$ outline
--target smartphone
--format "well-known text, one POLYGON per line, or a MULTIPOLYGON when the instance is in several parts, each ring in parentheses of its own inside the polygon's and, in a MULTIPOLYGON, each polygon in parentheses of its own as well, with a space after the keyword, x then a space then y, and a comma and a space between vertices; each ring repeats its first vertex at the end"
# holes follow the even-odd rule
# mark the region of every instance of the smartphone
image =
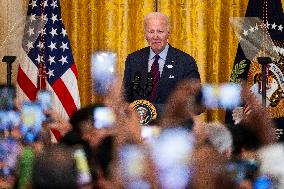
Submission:
POLYGON ((153 139, 158 137, 160 132, 160 128, 155 126, 141 126, 141 137, 144 139, 153 139))
POLYGON ((96 107, 94 110, 94 127, 97 129, 111 128, 114 127, 115 123, 115 116, 111 108, 109 107, 96 107))
POLYGON ((40 132, 41 131, 42 123, 45 119, 46 118, 44 114, 40 104, 37 102, 24 102, 22 106, 21 113, 22 122, 20 128, 20 130, 26 142, 33 142, 37 139, 40 132))
POLYGON ((73 153, 73 157, 74 157, 76 163, 77 173, 78 171, 77 179, 77 183, 79 186, 83 186, 92 182, 92 178, 90 170, 86 156, 86 155, 85 151, 81 148, 76 148, 73 153))
POLYGON ((7 177, 15 173, 17 166, 18 159, 21 153, 21 147, 18 141, 12 138, 1 138, 0 141, 0 161, 2 165, 0 169, 0 175, 3 177, 7 177))
POLYGON ((241 106, 242 102, 241 97, 241 87, 239 84, 231 83, 223 83, 225 84, 218 85, 214 85, 206 84, 202 86, 201 92, 202 104, 211 109, 215 109, 219 108, 231 110, 237 107, 241 106))
POLYGON ((117 54, 110 52, 97 52, 92 55, 91 60, 92 65, 91 68, 91 72, 93 84, 93 87, 96 92, 101 95, 105 95, 109 92, 109 88, 114 82, 116 77, 115 74, 117 58, 117 54))
POLYGON ((37 102, 39 102, 43 110, 46 111, 51 109, 53 104, 52 98, 52 94, 51 91, 47 90, 39 90, 37 93, 37 102))
POLYGON ((17 126, 19 126, 21 121, 20 114, 17 112, 12 110, 8 111, 1 111, 0 109, 0 131, 9 130, 10 130, 16 127, 17 126))
POLYGON ((156 166, 159 170, 159 175, 158 175, 161 185, 162 183, 162 188, 186 188, 191 177, 191 172, 189 159, 190 159, 193 150, 194 144, 194 136, 185 129, 181 128, 172 128, 170 129, 166 129, 161 132, 160 135, 154 142, 151 146, 152 155, 154 162, 156 166))
POLYGON ((129 144, 122 146, 119 150, 119 158, 120 170, 122 178, 123 181, 126 186, 126 188, 150 188, 149 183, 144 179, 144 177, 146 169, 147 164, 146 163, 146 151, 142 146, 129 144), (149 186, 149 187, 145 187, 145 186, 149 186))
POLYGON ((16 95, 16 91, 14 86, 0 85, 0 110, 10 110, 14 109, 14 100, 16 95))

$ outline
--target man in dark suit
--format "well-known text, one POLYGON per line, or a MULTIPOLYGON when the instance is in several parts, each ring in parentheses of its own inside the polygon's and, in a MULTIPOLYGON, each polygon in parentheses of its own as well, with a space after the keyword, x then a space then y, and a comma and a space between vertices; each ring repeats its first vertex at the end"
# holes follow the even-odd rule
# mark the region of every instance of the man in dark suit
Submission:
POLYGON ((149 46, 128 55, 125 64, 124 78, 123 82, 126 101, 131 102, 141 99, 146 99, 155 104, 164 104, 167 100, 172 91, 173 91, 179 82, 185 79, 196 79, 200 80, 200 77, 196 63, 193 57, 184 52, 173 47, 167 42, 170 34, 169 28, 169 18, 164 14, 157 12, 147 14, 144 20, 144 34, 149 46))

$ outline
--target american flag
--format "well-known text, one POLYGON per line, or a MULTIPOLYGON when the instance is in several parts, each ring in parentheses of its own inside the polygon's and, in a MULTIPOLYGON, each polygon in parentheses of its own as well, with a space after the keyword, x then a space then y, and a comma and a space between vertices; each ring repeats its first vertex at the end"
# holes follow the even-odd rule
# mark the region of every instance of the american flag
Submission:
POLYGON ((30 0, 29 2, 26 22, 22 44, 23 48, 27 54, 26 61, 20 63, 18 70, 17 82, 18 84, 18 96, 20 101, 25 100, 23 99, 35 100, 37 91, 45 88, 52 91, 54 95, 53 96, 54 110, 61 114, 63 118, 67 118, 80 107, 80 101, 77 83, 77 71, 68 37, 62 21, 61 14, 60 4, 59 0, 30 0))

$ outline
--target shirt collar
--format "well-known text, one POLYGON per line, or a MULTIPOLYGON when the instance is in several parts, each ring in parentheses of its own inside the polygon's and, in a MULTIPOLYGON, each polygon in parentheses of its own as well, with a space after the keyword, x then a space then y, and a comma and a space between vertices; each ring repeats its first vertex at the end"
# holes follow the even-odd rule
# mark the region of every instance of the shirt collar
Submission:
MULTIPOLYGON (((164 60, 165 62, 167 54, 169 48, 169 44, 167 43, 164 49, 161 53, 159 53, 160 58, 164 60)), ((152 60, 156 54, 154 52, 150 47, 150 54, 149 59, 152 60)))

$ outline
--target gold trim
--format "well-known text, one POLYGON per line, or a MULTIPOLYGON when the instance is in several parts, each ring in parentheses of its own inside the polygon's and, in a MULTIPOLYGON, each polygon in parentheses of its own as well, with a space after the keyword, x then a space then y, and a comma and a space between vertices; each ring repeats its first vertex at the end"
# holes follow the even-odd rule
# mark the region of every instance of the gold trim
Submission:
POLYGON ((157 111, 155 106, 150 102, 146 100, 136 100, 129 105, 131 108, 136 108, 134 107, 144 105, 148 107, 149 107, 149 108, 151 111, 152 120, 156 119, 157 115, 157 111))
MULTIPOLYGON (((284 99, 280 100, 276 107, 269 107, 267 108, 269 113, 272 118, 279 118, 284 116, 284 99)), ((252 86, 254 83, 254 76, 258 73, 262 74, 261 73, 261 65, 254 61, 252 61, 250 67, 247 80, 249 86, 252 86)))

